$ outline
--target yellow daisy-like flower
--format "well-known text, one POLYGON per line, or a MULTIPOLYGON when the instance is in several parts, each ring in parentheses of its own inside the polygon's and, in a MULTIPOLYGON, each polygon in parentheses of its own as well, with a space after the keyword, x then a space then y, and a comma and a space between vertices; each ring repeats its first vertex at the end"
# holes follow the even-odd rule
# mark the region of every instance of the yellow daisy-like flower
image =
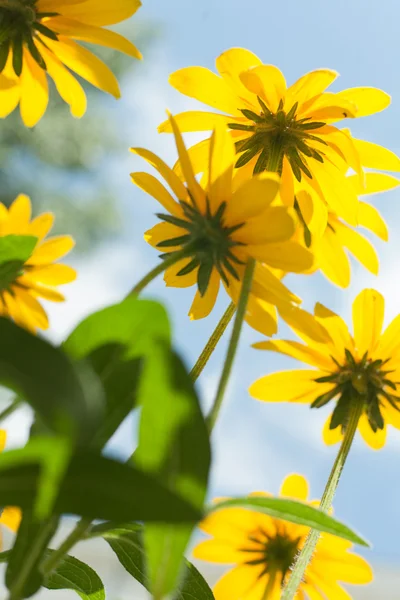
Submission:
MULTIPOLYGON (((329 280, 340 287, 346 287, 350 284, 351 272, 349 253, 373 274, 378 275, 379 261, 375 249, 369 240, 358 231, 345 223, 333 213, 329 212, 327 218, 327 224, 321 232, 321 225, 313 209, 313 202, 307 192, 300 192, 297 196, 298 203, 301 207, 300 218, 300 226, 296 234, 299 240, 303 239, 315 256, 315 264, 312 271, 319 269, 329 280)), ((363 196, 393 189, 400 184, 399 180, 387 174, 368 172, 365 176, 365 187, 360 186, 359 179, 355 174, 347 177, 348 182, 355 188, 357 195, 363 196)), ((388 230, 385 222, 377 209, 373 205, 359 200, 358 222, 359 226, 367 229, 384 241, 388 241, 388 230)))
POLYGON ((335 402, 335 407, 324 428, 323 436, 326 444, 334 444, 341 440, 348 421, 351 407, 356 403, 363 405, 358 427, 361 435, 370 448, 379 449, 385 445, 388 424, 400 429, 400 399, 398 387, 400 383, 400 315, 396 317, 382 334, 384 315, 384 297, 375 290, 366 289, 357 296, 353 304, 353 336, 340 316, 318 303, 314 309, 315 320, 329 333, 330 340, 322 344, 313 340, 303 332, 297 332, 306 344, 293 341, 280 340, 255 343, 254 348, 282 353, 310 365, 314 369, 282 371, 265 376, 253 383, 249 391, 254 398, 268 402, 292 402, 310 404, 312 408, 319 408, 331 402, 335 402))
MULTIPOLYGON (((338 75, 334 70, 320 69, 307 74, 288 87, 281 71, 275 66, 263 64, 259 58, 249 51, 241 48, 231 48, 216 59, 219 76, 202 67, 183 68, 171 75, 170 82, 177 90, 218 110, 224 114, 199 111, 191 111, 178 114, 176 118, 181 131, 209 131, 220 123, 230 131, 238 154, 236 165, 244 178, 265 171, 273 171, 281 174, 281 195, 285 204, 293 206, 297 193, 302 190, 309 192, 317 211, 324 213, 326 223, 328 210, 352 225, 358 225, 358 201, 356 192, 345 177, 348 168, 352 168, 363 181, 363 167, 395 171, 400 171, 400 161, 393 153, 378 145, 353 138, 347 130, 340 130, 333 124, 344 119, 370 115, 387 108, 391 98, 383 91, 371 87, 354 88, 335 93, 325 91, 338 75)), ((196 171, 201 173, 206 167, 208 139, 192 147, 191 153, 196 163, 196 171)), ((170 124, 166 122, 159 127, 160 132, 171 132, 170 124)))
MULTIPOLYGON (((15 507, 7 507, 0 510, 0 524, 5 526, 12 531, 15 532, 17 531, 21 520, 21 512, 19 508, 15 507)), ((6 442, 7 435, 5 430, 0 430, 0 453, 4 450, 6 442)), ((2 542, 1 529, 0 532, 0 552, 2 548, 2 542)))
POLYGON ((69 235, 45 238, 53 225, 54 217, 51 213, 45 213, 31 220, 31 203, 29 197, 20 194, 8 209, 0 203, 0 244, 15 236, 32 236, 38 240, 26 261, 16 260, 9 261, 0 265, 0 315, 13 319, 17 324, 34 332, 39 328, 45 330, 49 325, 48 318, 38 299, 42 299, 55 302, 61 302, 65 300, 64 296, 54 288, 73 281, 76 277, 76 272, 71 266, 54 263, 68 253, 74 246, 74 240, 69 235))
POLYGON ((312 254, 298 243, 290 240, 294 232, 294 220, 286 206, 271 206, 279 188, 279 177, 275 174, 261 174, 238 186, 233 178, 235 155, 232 139, 227 132, 219 128, 214 131, 210 145, 208 178, 198 182, 177 125, 171 116, 170 121, 174 134, 183 174, 184 181, 158 157, 147 150, 134 147, 132 151, 146 159, 158 172, 169 186, 175 197, 168 191, 160 181, 148 173, 138 172, 131 175, 134 183, 157 200, 167 212, 156 215, 163 221, 145 233, 145 241, 164 253, 164 258, 186 249, 188 255, 165 271, 166 285, 176 287, 189 287, 197 285, 197 291, 189 313, 192 320, 207 317, 216 302, 221 282, 232 299, 237 303, 246 264, 251 257, 261 262, 257 264, 247 311, 247 320, 269 336, 276 331, 275 305, 289 310, 293 302, 300 302, 267 267, 272 267, 292 272, 302 272, 312 265, 312 254))
POLYGON ((5 90, 0 86, 0 117, 7 117, 19 104, 22 118, 26 126, 32 127, 42 118, 48 105, 49 95, 47 74, 53 79, 59 94, 70 107, 72 115, 79 118, 86 112, 86 94, 72 71, 93 85, 119 98, 120 92, 117 80, 109 68, 100 59, 74 40, 92 43, 112 48, 140 60, 141 54, 131 42, 119 34, 103 27, 118 23, 131 17, 141 5, 140 0, 57 0, 0 0, 0 72, 17 84, 5 90))
MULTIPOLYGON (((282 586, 290 573, 295 556, 304 544, 309 528, 273 518, 262 513, 242 508, 231 508, 217 510, 200 523, 200 529, 213 538, 200 543, 194 550, 194 557, 207 561, 235 565, 216 584, 213 590, 216 600, 279 600, 281 596, 282 586)), ((352 543, 329 534, 324 534, 320 539, 304 578, 296 595, 297 600, 351 600, 351 596, 342 588, 339 582, 355 584, 367 584, 373 579, 372 569, 363 558, 351 552, 352 543)), ((281 487, 280 495, 302 501, 308 502, 308 482, 302 475, 293 474, 286 477, 281 487)), ((261 492, 252 495, 268 495, 261 492)), ((313 500, 314 505, 319 503, 313 500)))

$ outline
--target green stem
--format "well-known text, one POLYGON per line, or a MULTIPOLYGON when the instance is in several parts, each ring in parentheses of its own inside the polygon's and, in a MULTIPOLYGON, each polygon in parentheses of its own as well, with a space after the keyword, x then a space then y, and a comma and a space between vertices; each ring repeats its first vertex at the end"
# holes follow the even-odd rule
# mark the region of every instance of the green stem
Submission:
MULTIPOLYGON (((353 442, 359 420, 363 410, 363 404, 359 400, 354 403, 350 413, 349 419, 341 445, 323 494, 320 505, 320 509, 327 512, 331 507, 334 496, 337 489, 341 474, 353 442)), ((291 600, 293 599, 306 571, 307 567, 311 560, 321 533, 315 530, 311 530, 301 551, 296 560, 292 570, 291 575, 282 595, 281 600, 291 600)))
POLYGON ((141 279, 133 288, 127 296, 132 296, 137 295, 150 283, 160 274, 164 272, 166 269, 175 264, 182 259, 190 255, 190 250, 187 246, 186 248, 180 251, 174 252, 169 256, 163 260, 154 268, 141 279))
POLYGON ((81 518, 75 527, 69 535, 59 547, 59 548, 53 551, 47 560, 43 562, 41 570, 44 575, 50 574, 59 564, 72 547, 84 537, 92 522, 91 519, 81 518))
POLYGON ((9 406, 0 413, 0 423, 16 411, 22 403, 22 399, 17 397, 14 400, 9 406))
POLYGON ((224 395, 232 368, 237 349, 241 331, 246 312, 247 305, 252 284, 255 266, 255 260, 251 258, 247 263, 244 275, 233 328, 224 365, 213 405, 207 419, 208 426, 210 432, 213 430, 220 411, 224 395))
POLYGON ((263 600, 270 600, 273 598, 272 594, 274 590, 277 573, 276 569, 272 569, 269 573, 268 583, 267 584, 263 598, 263 600))
POLYGON ((233 317, 236 310, 236 305, 232 302, 231 302, 216 327, 199 357, 196 363, 190 372, 190 376, 195 382, 202 372, 220 340, 233 317))
POLYGON ((282 151, 279 142, 277 142, 272 144, 270 150, 266 167, 266 171, 273 172, 278 172, 280 167, 282 151))

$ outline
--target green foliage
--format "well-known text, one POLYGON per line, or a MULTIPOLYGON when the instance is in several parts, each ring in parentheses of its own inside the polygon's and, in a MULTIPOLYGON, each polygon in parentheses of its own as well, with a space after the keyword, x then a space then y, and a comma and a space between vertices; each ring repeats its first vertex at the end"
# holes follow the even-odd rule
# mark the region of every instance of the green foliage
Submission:
MULTIPOLYGON (((66 555, 52 573, 44 578, 44 587, 50 590, 57 590, 68 589, 76 591, 79 596, 84 600, 105 600, 106 596, 103 584, 97 573, 88 565, 72 556, 66 555)), ((51 556, 51 551, 47 551, 46 556, 51 556)))

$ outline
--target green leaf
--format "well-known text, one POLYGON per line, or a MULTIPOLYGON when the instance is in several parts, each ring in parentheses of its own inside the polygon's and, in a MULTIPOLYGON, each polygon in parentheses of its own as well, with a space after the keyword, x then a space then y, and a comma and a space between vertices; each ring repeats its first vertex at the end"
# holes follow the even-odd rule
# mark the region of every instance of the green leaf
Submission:
POLYGON ((11 389, 24 398, 40 416, 44 423, 55 432, 84 439, 95 427, 101 411, 103 399, 101 386, 95 374, 88 368, 81 366, 77 369, 60 349, 19 327, 8 319, 0 318, 0 384, 11 389))
MULTIPOLYGON (((79 596, 84 600, 105 600, 106 596, 103 584, 97 573, 88 565, 72 556, 66 555, 51 574, 44 579, 43 586, 50 590, 58 590, 67 589, 76 591, 79 596)), ((52 552, 50 549, 46 554, 50 556, 52 552)))
POLYGON ((214 504, 208 508, 208 513, 221 509, 233 507, 240 507, 262 512, 272 517, 283 520, 302 525, 337 536, 352 542, 367 547, 371 545, 348 527, 319 509, 302 502, 283 498, 265 497, 257 497, 255 496, 230 499, 214 504))
MULTIPOLYGON (((194 523, 202 517, 201 513, 193 503, 187 501, 147 474, 129 464, 124 464, 83 449, 76 452, 71 459, 54 502, 54 514, 74 514, 92 519, 155 521, 178 523, 187 522, 194 523)), ((40 459, 33 457, 29 443, 26 448, 4 452, 0 456, 0 506, 18 506, 25 510, 31 510, 35 503, 42 469, 40 459)))
POLYGON ((32 512, 28 510, 24 512, 14 545, 9 556, 5 579, 6 586, 11 592, 12 597, 19 598, 28 598, 37 592, 42 585, 43 577, 39 567, 42 559, 46 551, 47 546, 54 534, 58 524, 58 519, 54 517, 46 521, 39 521, 35 519, 32 512))
MULTIPOLYGON (((110 524, 104 523, 93 527, 90 533, 90 537, 101 536, 107 541, 117 556, 119 561, 129 574, 131 575, 148 590, 151 591, 146 571, 146 559, 143 547, 143 526, 136 524, 131 524, 121 525, 110 530, 110 524)), ((182 578, 179 586, 173 596, 174 600, 214 600, 213 594, 207 583, 197 569, 188 561, 184 559, 184 568, 182 578)))
POLYGON ((0 264, 17 261, 23 264, 29 259, 38 241, 38 238, 34 236, 16 235, 7 235, 0 238, 0 264))
MULTIPOLYGON (((154 348, 146 363, 141 388, 141 400, 143 405, 139 431, 139 444, 135 454, 135 464, 156 477, 158 481, 189 502, 202 513, 206 493, 210 461, 210 445, 208 432, 192 382, 181 360, 164 344, 158 343, 154 348)), ((161 598, 169 594, 176 586, 185 550, 193 529, 193 524, 168 525, 160 524, 148 524, 145 529, 145 545, 151 590, 155 598, 161 598)))

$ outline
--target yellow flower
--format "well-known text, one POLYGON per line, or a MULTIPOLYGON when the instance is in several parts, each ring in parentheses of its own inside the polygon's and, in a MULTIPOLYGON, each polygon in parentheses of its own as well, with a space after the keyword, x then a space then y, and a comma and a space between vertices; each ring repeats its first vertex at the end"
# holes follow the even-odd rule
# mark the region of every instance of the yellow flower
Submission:
MULTIPOLYGON (((216 584, 213 590, 216 600, 280 600, 282 586, 290 572, 293 561, 299 550, 304 544, 309 528, 273 518, 262 513, 242 508, 232 508, 218 510, 207 517, 200 525, 201 530, 214 537, 200 543, 194 550, 194 557, 212 562, 235 565, 216 584)), ((320 539, 303 581, 296 596, 296 600, 351 600, 351 596, 341 587, 338 581, 355 584, 365 584, 370 582, 373 577, 371 568, 363 558, 349 551, 353 544, 329 534, 325 534, 320 539)), ((308 482, 302 475, 293 474, 285 477, 279 495, 318 505, 316 501, 308 502, 308 482)), ((268 495, 259 492, 251 495, 268 495)))
MULTIPOLYGON (((6 507, 3 509, 0 508, 0 524, 5 526, 12 531, 15 532, 17 531, 21 520, 21 512, 19 508, 15 507, 6 507)), ((0 430, 0 452, 4 450, 6 442, 6 431, 1 429, 0 430)), ((0 551, 2 548, 2 542, 1 529, 0 532, 0 551)))
MULTIPOLYGON (((315 256, 313 271, 320 269, 325 276, 332 282, 341 287, 346 287, 350 284, 351 272, 350 261, 348 257, 348 252, 373 274, 378 275, 379 263, 377 254, 371 242, 358 231, 346 224, 332 212, 328 212, 327 225, 321 233, 321 224, 313 209, 313 204, 308 192, 300 192, 297 196, 297 201, 301 208, 300 223, 297 233, 298 240, 303 239, 315 256)), ((365 176, 365 187, 361 187, 357 175, 351 175, 346 178, 355 189, 357 194, 362 196, 392 189, 399 185, 399 180, 387 174, 368 172, 365 176)), ((376 208, 368 203, 359 201, 358 225, 369 230, 384 241, 388 241, 388 230, 385 222, 376 208)))
POLYGON ((71 72, 75 73, 93 85, 119 98, 120 92, 117 80, 108 67, 85 47, 77 44, 75 40, 97 44, 115 49, 140 60, 141 54, 131 42, 116 32, 102 28, 120 22, 132 16, 141 5, 140 0, 61 0, 0 0, 1 37, 0 42, 0 71, 19 85, 4 91, 0 85, 0 117, 7 117, 20 104, 21 116, 26 126, 32 127, 42 118, 48 105, 49 95, 47 74, 53 79, 59 94, 70 107, 72 115, 79 118, 86 112, 86 95, 81 85, 71 72))
MULTIPOLYGON (((375 144, 354 139, 347 130, 340 130, 333 124, 344 119, 369 115, 387 108, 391 98, 381 90, 367 87, 349 89, 338 93, 324 91, 337 77, 336 71, 321 69, 306 74, 288 88, 282 72, 275 66, 262 64, 259 58, 248 50, 233 48, 223 53, 216 61, 219 76, 202 67, 183 68, 171 75, 170 82, 177 90, 224 113, 193 111, 181 113, 176 118, 181 131, 209 131, 219 123, 230 130, 239 156, 236 163, 244 178, 265 171, 275 171, 281 174, 281 195, 285 204, 292 206, 298 191, 304 190, 309 192, 317 210, 325 214, 325 226, 328 210, 355 226, 358 222, 358 196, 344 175, 351 167, 363 181, 363 167, 385 170, 400 171, 400 161, 392 152, 375 144)), ((199 172, 205 170, 208 141, 204 140, 193 147, 190 152, 196 161, 195 170, 199 172)), ((159 127, 160 132, 171 132, 170 124, 166 122, 159 127)))
POLYGON ((244 268, 249 258, 258 260, 247 312, 247 320, 269 336, 276 331, 275 306, 290 307, 292 302, 300 302, 269 270, 268 266, 293 272, 302 272, 312 265, 312 254, 297 242, 289 241, 294 232, 294 220, 287 208, 283 206, 271 206, 279 188, 279 177, 275 174, 261 174, 238 186, 233 177, 235 152, 230 134, 219 128, 214 131, 211 141, 209 159, 209 176, 198 183, 179 130, 172 117, 170 121, 174 134, 183 174, 184 182, 157 156, 145 149, 133 148, 133 152, 145 158, 160 174, 173 192, 175 199, 159 180, 147 173, 139 172, 131 174, 133 183, 157 199, 167 213, 157 215, 162 221, 145 233, 145 240, 154 247, 165 253, 164 257, 186 249, 188 255, 166 270, 164 279, 167 285, 175 287, 190 287, 197 284, 197 291, 189 314, 192 319, 198 319, 208 316, 216 301, 221 283, 234 301, 238 300, 244 268))
POLYGON ((0 265, 0 315, 13 319, 17 324, 34 332, 37 328, 42 329, 47 329, 49 325, 46 313, 37 299, 41 298, 49 301, 60 302, 65 300, 64 296, 54 288, 60 285, 71 282, 76 278, 76 271, 69 266, 54 263, 69 252, 74 246, 74 240, 69 236, 59 236, 45 239, 53 224, 54 218, 51 213, 45 213, 31 220, 31 204, 29 198, 20 194, 8 209, 0 203, 0 241, 8 236, 32 236, 37 238, 37 242, 29 258, 24 262, 17 260, 0 265))
POLYGON ((280 340, 255 343, 254 348, 282 353, 310 365, 314 369, 284 371, 265 376, 253 383, 249 391, 255 399, 270 402, 295 402, 310 404, 312 408, 320 408, 331 401, 335 403, 335 407, 325 426, 323 434, 325 443, 334 444, 341 440, 348 420, 350 407, 356 402, 362 403, 363 409, 358 426, 361 435, 370 448, 381 449, 385 443, 388 424, 400 429, 400 398, 397 390, 400 380, 400 315, 396 317, 382 334, 382 328, 384 316, 384 298, 376 290, 366 289, 357 296, 353 304, 353 336, 340 317, 321 304, 317 303, 314 311, 315 319, 329 334, 330 340, 322 344, 314 341, 304 334, 306 325, 300 335, 306 344, 293 341, 280 340))

